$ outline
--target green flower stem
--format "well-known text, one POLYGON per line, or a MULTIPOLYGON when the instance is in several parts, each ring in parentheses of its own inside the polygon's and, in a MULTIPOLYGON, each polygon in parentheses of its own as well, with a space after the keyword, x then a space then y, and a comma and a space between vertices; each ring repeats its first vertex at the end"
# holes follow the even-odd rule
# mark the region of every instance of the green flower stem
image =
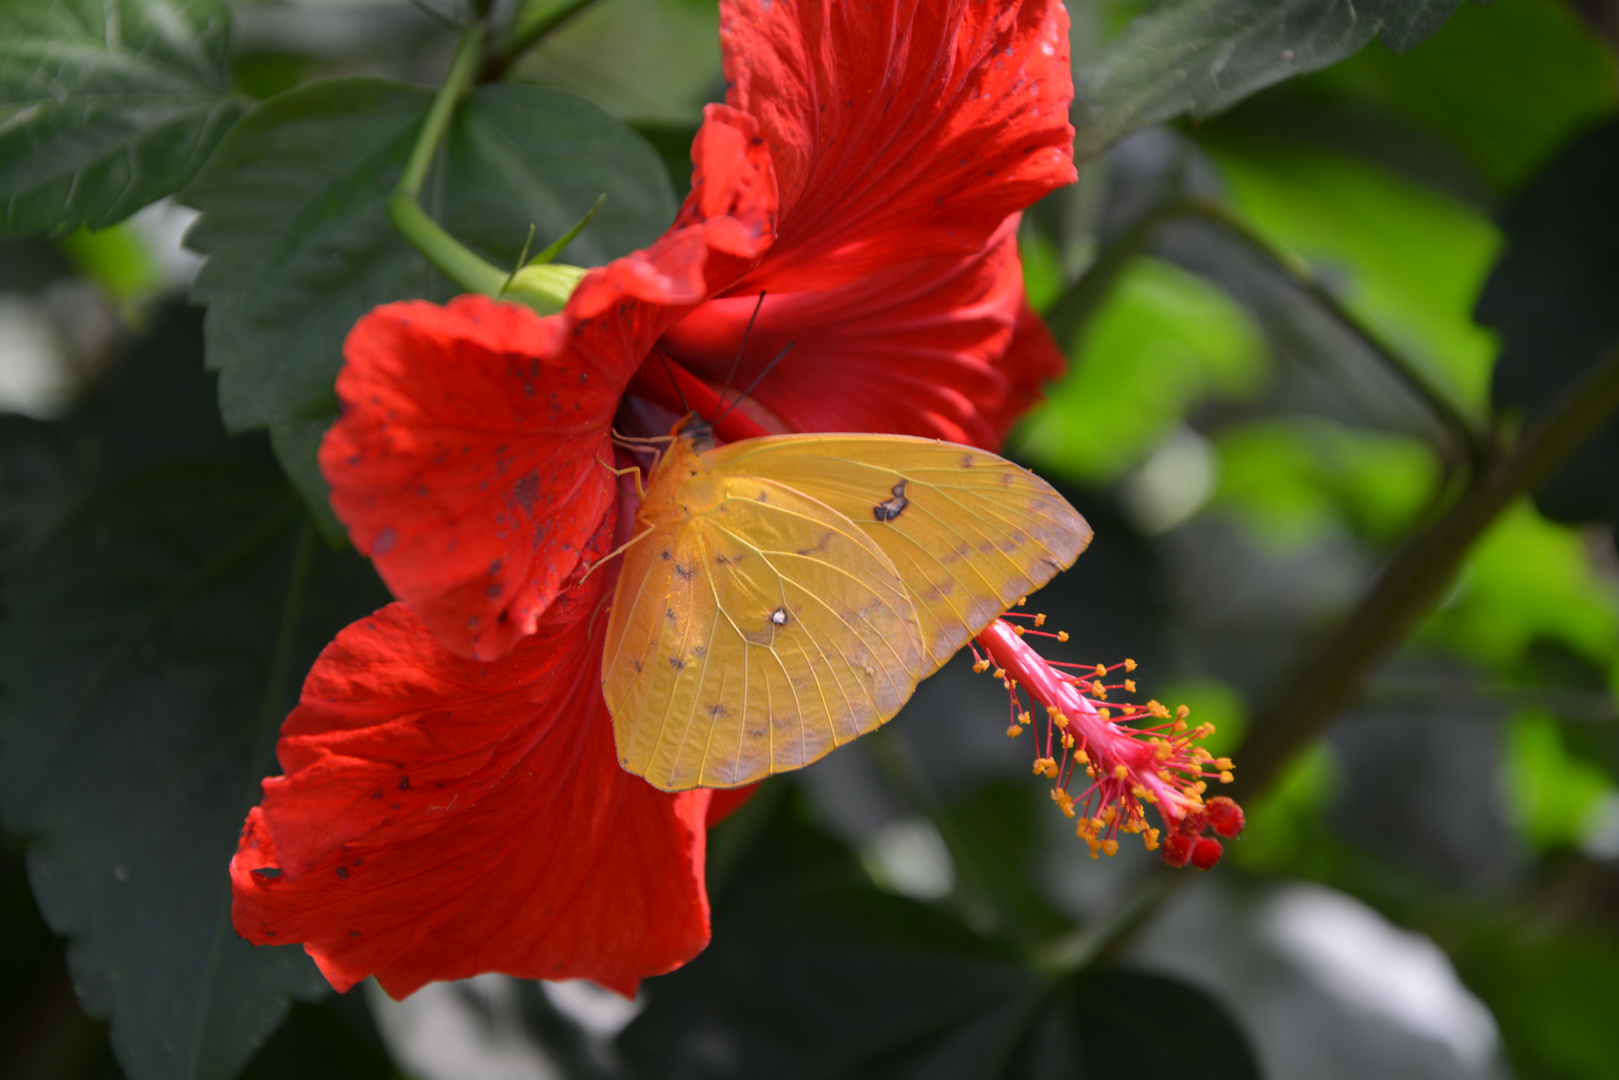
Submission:
POLYGON ((596 2, 596 0, 570 0, 552 11, 520 26, 514 27, 499 35, 483 60, 477 81, 483 83, 499 80, 522 54, 596 2))
POLYGON ((1297 754, 1317 738, 1332 719, 1355 699, 1374 666, 1405 637, 1444 595, 1475 542, 1511 503, 1532 491, 1619 409, 1619 351, 1617 347, 1527 428, 1514 449, 1493 456, 1440 516, 1396 553, 1350 618, 1303 667, 1288 691, 1263 716, 1232 757, 1240 764, 1231 794, 1248 800, 1270 788, 1297 754))
POLYGON ((1466 413, 1442 387, 1434 383, 1418 365, 1387 344, 1320 284, 1309 265, 1271 242, 1224 205, 1207 199, 1183 195, 1170 198, 1148 211, 1098 257, 1095 263, 1048 308, 1044 316, 1055 337, 1067 349, 1103 302, 1126 266, 1147 248, 1158 228, 1177 217, 1197 217, 1217 225, 1266 258, 1318 307, 1347 330, 1390 370, 1454 438, 1474 467, 1481 465, 1488 453, 1488 443, 1481 424, 1466 413))
POLYGON ((387 204, 388 215, 395 228, 433 263, 436 268, 463 290, 499 297, 509 275, 481 259, 453 237, 420 208, 419 197, 431 164, 447 131, 459 101, 472 84, 472 79, 481 61, 487 31, 481 22, 465 28, 447 77, 434 100, 403 173, 387 204))

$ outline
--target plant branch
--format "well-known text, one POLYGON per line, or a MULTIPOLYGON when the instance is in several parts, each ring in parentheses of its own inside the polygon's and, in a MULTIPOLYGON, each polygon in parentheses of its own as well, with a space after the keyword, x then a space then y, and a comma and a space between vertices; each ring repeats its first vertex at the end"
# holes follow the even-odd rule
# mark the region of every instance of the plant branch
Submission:
POLYGON ((418 200, 428 172, 452 120, 457 106, 469 87, 480 60, 487 31, 481 21, 465 27, 449 72, 432 104, 403 173, 387 204, 388 215, 397 230, 431 261, 436 268, 463 290, 498 297, 509 275, 472 253, 423 211, 418 200))
POLYGON ((1446 510, 1392 558, 1351 617, 1301 669, 1301 675, 1234 754, 1240 765, 1233 793, 1250 799, 1268 789, 1296 754, 1313 741, 1342 709, 1352 702, 1375 665, 1411 631, 1445 593, 1477 539, 1514 500, 1530 492, 1619 409, 1619 348, 1613 349, 1580 381, 1530 424, 1514 449, 1487 462, 1446 510))
POLYGON ((483 60, 477 79, 480 84, 499 80, 523 53, 547 37, 597 1, 595 0, 569 0, 556 9, 523 25, 511 28, 497 37, 483 60))
POLYGON ((1369 349, 1457 440, 1474 466, 1481 465, 1489 452, 1488 441, 1478 421, 1468 416, 1445 389, 1431 380, 1421 367, 1389 345, 1322 285, 1309 264, 1274 244, 1222 204, 1206 199, 1189 197, 1182 202, 1182 212, 1214 223, 1266 258, 1287 275, 1292 284, 1369 349))
POLYGON ((1045 320, 1057 340, 1066 349, 1102 303, 1128 264, 1145 250, 1160 226, 1178 217, 1199 217, 1222 228, 1276 266, 1298 289, 1371 351, 1428 410, 1464 450, 1470 463, 1478 467, 1490 451, 1483 429, 1441 387, 1433 383, 1418 365, 1395 350, 1324 288, 1308 265, 1264 237, 1225 206, 1205 198, 1177 194, 1142 215, 1119 239, 1106 247, 1092 266, 1045 311, 1045 320))

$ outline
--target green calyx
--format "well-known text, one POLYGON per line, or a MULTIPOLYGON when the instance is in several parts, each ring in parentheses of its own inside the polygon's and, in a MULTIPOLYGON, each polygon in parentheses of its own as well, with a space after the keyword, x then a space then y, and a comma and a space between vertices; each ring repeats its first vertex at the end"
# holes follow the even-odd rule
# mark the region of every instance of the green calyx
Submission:
POLYGON ((562 310, 567 300, 587 272, 585 268, 562 264, 525 265, 510 276, 504 288, 496 294, 496 298, 525 304, 543 315, 554 314, 562 310))

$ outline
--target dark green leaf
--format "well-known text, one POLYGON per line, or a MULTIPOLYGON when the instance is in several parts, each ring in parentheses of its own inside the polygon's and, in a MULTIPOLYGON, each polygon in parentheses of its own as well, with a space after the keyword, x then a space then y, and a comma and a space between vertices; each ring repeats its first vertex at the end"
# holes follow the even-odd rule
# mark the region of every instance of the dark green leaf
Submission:
MULTIPOLYGON (((429 92, 381 80, 349 79, 312 84, 277 96, 237 126, 186 195, 204 214, 187 241, 210 258, 195 285, 196 298, 208 303, 209 364, 221 373, 221 407, 231 430, 268 427, 287 471, 322 512, 326 494, 312 459, 321 432, 335 414, 334 384, 344 338, 357 319, 377 304, 416 296, 443 301, 455 291, 394 231, 383 210, 430 102, 429 92)), ((668 179, 657 155, 641 138, 584 100, 529 84, 480 87, 460 111, 424 203, 454 236, 497 265, 516 265, 532 224, 537 248, 567 231, 603 192, 609 197, 600 215, 559 257, 565 263, 596 265, 650 243, 674 216, 668 179)))
POLYGON ((344 623, 378 605, 381 592, 357 558, 333 556, 316 543, 296 499, 284 482, 256 465, 226 460, 193 460, 154 466, 129 477, 70 517, 33 560, 11 577, 0 634, 0 810, 9 829, 32 838, 29 873, 42 910, 53 929, 69 938, 74 982, 87 1011, 110 1019, 118 1060, 134 1079, 230 1077, 278 1022, 291 996, 313 998, 324 985, 300 949, 253 949, 232 932, 226 865, 260 777, 270 770, 275 732, 315 654, 344 623))
MULTIPOLYGON (((1619 188, 1619 123, 1616 119, 1580 135, 1518 195, 1502 219, 1508 247, 1486 283, 1475 314, 1479 322, 1498 329, 1503 346, 1495 370, 1492 390, 1495 408, 1534 415, 1578 383, 1619 343, 1619 205, 1613 195, 1619 188)), ((1619 423, 1609 423, 1536 493, 1537 504, 1546 517, 1565 522, 1617 521, 1619 511, 1619 423)))
POLYGON ((686 969, 647 984, 650 1005, 618 1041, 626 1060, 648 1077, 925 1077, 931 1080, 995 1076, 1020 1029, 1050 986, 1050 977, 1021 966, 1014 952, 979 937, 941 910, 874 890, 849 852, 805 822, 798 808, 790 803, 761 836, 737 871, 716 919, 714 943, 686 969))
POLYGON ((1132 21, 1095 61, 1076 73, 1074 113, 1077 158, 1090 158, 1130 131, 1187 114, 1200 117, 1220 111, 1254 92, 1290 76, 1323 68, 1354 53, 1376 38, 1399 52, 1419 44, 1455 12, 1463 0, 1181 0, 1160 6, 1132 21))
POLYGON ((0 231, 11 235, 107 226, 183 186, 199 169, 243 109, 229 94, 226 61, 230 14, 218 0, 8 0, 0 9, 0 203, 6 205, 0 231))
POLYGON ((1261 1074, 1247 1037, 1225 1008, 1202 990, 1165 976, 1119 970, 1093 970, 1076 975, 1069 988, 1086 1080, 1175 1080, 1192 1075, 1205 1080, 1258 1080, 1261 1074))
POLYGON ((79 492, 81 478, 66 438, 54 425, 7 414, 0 417, 0 579, 42 541, 79 492))

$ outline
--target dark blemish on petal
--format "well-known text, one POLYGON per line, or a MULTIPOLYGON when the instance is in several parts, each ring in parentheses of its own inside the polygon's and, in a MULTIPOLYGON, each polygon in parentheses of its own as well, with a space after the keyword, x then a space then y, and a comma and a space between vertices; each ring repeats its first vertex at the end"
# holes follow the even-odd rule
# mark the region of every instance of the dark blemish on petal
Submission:
POLYGON ((351 938, 356 938, 360 937, 360 932, 353 930, 348 931, 348 933, 351 938))
POLYGON ((371 798, 376 799, 380 799, 382 794, 381 790, 379 789, 372 794, 371 798))
POLYGON ((372 554, 384 555, 391 551, 397 543, 397 533, 392 527, 386 527, 376 536, 372 544, 372 554))
POLYGON ((409 776, 404 776, 399 779, 397 786, 399 790, 410 790, 411 784, 409 776))
POLYGON ((487 599, 495 599, 499 597, 503 590, 503 586, 497 582, 486 587, 485 593, 487 599))
POLYGON ((337 876, 342 879, 346 879, 350 876, 348 868, 343 866, 338 866, 335 871, 337 876))
POLYGON ((282 876, 282 869, 274 867, 262 867, 252 871, 254 874, 264 878, 273 880, 282 876))
POLYGON ((905 494, 907 481, 901 480, 891 488, 892 497, 876 505, 873 509, 873 514, 876 521, 884 523, 890 522, 898 518, 909 505, 909 501, 905 494))
POLYGON ((512 487, 512 500, 525 511, 532 515, 540 492, 540 481, 536 472, 532 471, 519 479, 512 487))

